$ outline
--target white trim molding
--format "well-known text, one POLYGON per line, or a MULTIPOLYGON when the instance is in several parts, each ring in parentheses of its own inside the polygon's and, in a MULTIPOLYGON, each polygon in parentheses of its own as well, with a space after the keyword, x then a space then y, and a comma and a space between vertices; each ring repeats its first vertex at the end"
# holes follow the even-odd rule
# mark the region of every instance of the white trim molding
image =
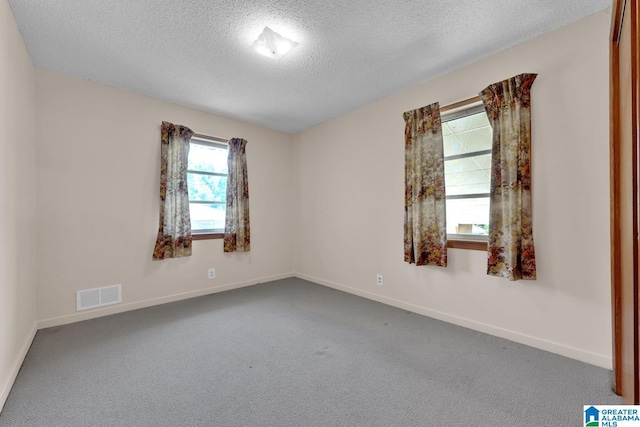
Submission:
POLYGON ((158 305, 192 298, 264 283, 287 278, 295 277, 295 273, 285 273, 283 274, 271 276, 207 288, 155 298, 90 310, 63 316, 46 319, 38 321, 38 329, 42 329, 91 319, 158 305))
POLYGON ((528 335, 476 321, 445 313, 391 298, 379 295, 315 277, 300 273, 295 273, 296 277, 315 283, 395 307, 460 326, 516 342, 587 363, 607 369, 612 369, 612 357, 593 353, 559 343, 528 335))
POLYGON ((19 372, 37 332, 37 323, 34 322, 31 330, 27 336, 13 364, 6 380, 0 389, 0 414, 2 410, 19 372))

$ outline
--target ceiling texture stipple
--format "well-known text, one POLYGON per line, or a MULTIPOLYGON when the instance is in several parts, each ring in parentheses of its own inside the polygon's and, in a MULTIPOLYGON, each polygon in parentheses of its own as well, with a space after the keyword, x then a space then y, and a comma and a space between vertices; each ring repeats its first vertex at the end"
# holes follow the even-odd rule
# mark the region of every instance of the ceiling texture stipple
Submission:
POLYGON ((231 0, 8 0, 34 65, 46 69, 290 133, 298 132, 537 36, 611 7, 612 0, 420 0, 391 1, 371 0, 327 1, 305 0, 239 1, 231 0), (279 61, 262 56, 249 47, 266 26, 300 44, 279 61))

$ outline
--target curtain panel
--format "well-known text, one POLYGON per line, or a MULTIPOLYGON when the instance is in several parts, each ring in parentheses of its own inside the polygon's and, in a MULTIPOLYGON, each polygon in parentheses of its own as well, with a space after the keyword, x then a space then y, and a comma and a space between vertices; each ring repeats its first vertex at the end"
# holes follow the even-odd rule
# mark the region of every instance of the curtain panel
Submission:
POLYGON ((239 138, 232 138, 228 144, 228 174, 226 204, 226 213, 224 239, 224 252, 246 252, 250 251, 250 223, 248 178, 246 156, 246 147, 247 141, 239 138))
POLYGON ((153 260, 161 260, 167 258, 177 258, 190 256, 192 252, 192 241, 187 181, 187 173, 189 146, 189 142, 194 132, 186 127, 162 121, 161 132, 161 162, 160 185, 160 207, 159 228, 153 255, 153 260))
POLYGON ((536 280, 536 265, 532 225, 531 160, 531 87, 538 74, 522 74, 506 80, 490 85, 479 94, 484 104, 493 132, 490 213, 487 274, 507 278, 511 280, 525 279, 536 280))
POLYGON ((446 204, 444 172, 444 154, 440 112, 438 102, 403 114, 405 123, 405 199, 404 238, 404 258, 405 262, 423 265, 447 266, 446 204))

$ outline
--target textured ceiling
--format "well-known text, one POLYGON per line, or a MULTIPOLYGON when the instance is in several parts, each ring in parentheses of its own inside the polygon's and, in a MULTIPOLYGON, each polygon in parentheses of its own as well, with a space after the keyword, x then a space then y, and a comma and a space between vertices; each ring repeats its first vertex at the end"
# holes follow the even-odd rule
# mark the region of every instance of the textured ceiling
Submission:
POLYGON ((86 79, 290 133, 300 131, 534 37, 610 7, 612 0, 406 0, 402 1, 358 0, 331 1, 303 0, 9 0, 34 66, 86 79), (266 26, 301 44, 280 61, 262 57, 248 47, 266 26))

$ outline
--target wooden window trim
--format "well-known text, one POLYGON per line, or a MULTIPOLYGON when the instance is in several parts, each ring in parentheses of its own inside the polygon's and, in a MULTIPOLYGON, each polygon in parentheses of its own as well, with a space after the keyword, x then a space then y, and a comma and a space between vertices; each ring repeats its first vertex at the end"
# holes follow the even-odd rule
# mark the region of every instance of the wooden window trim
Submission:
POLYGON ((198 234, 192 234, 192 240, 206 240, 223 239, 224 235, 223 233, 200 233, 198 234))
POLYGON ((484 241, 468 240, 447 240, 447 247, 449 248, 460 249, 481 251, 488 252, 488 242, 484 241))

